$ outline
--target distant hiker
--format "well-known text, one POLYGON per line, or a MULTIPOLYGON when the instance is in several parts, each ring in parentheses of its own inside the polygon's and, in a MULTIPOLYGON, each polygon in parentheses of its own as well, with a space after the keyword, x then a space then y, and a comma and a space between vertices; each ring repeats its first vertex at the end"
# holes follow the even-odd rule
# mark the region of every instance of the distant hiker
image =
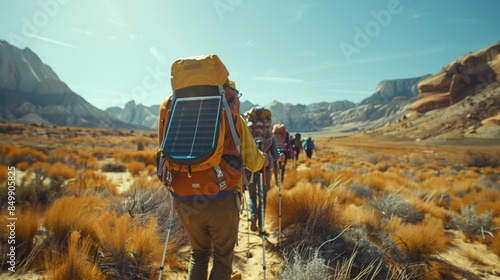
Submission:
POLYGON ((301 135, 300 133, 296 133, 295 136, 292 141, 293 148, 294 152, 295 159, 297 162, 301 149, 302 151, 302 144, 301 135))
POLYGON ((284 179, 285 169, 287 165, 288 159, 293 158, 293 152, 291 140, 285 124, 275 124, 272 131, 276 140, 277 145, 279 153, 284 155, 284 159, 281 162, 281 166, 278 166, 278 162, 275 160, 274 167, 275 183, 278 184, 278 172, 281 172, 280 177, 282 183, 284 179))
MULTIPOLYGON (((252 172, 256 172, 269 164, 264 153, 260 152, 243 118, 239 113, 239 95, 233 83, 230 87, 229 72, 216 55, 190 57, 176 60, 172 65, 171 80, 173 93, 162 102, 159 113, 159 149, 157 153, 157 176, 170 192, 173 198, 176 212, 185 231, 191 247, 191 258, 189 263, 188 280, 207 279, 210 256, 213 254, 213 266, 208 279, 229 279, 232 273, 233 251, 237 241, 242 198, 242 173, 243 165, 252 172)), ((160 268, 160 278, 167 249, 168 239, 167 233, 162 264, 160 268)), ((173 218, 169 218, 169 233, 173 218)))
POLYGON ((302 146, 303 150, 305 150, 307 158, 311 158, 314 150, 315 150, 314 140, 310 137, 307 137, 306 139, 302 141, 302 146))
POLYGON ((268 190, 269 190, 274 162, 280 159, 275 138, 271 131, 272 117, 271 112, 263 107, 257 106, 252 108, 244 114, 253 136, 256 143, 261 144, 261 151, 267 154, 270 164, 265 168, 264 172, 257 173, 246 170, 246 177, 249 183, 248 188, 250 200, 249 205, 251 224, 251 231, 263 231, 265 223, 261 213, 265 213, 267 194, 268 190), (260 176, 263 175, 263 186, 260 185, 260 176))

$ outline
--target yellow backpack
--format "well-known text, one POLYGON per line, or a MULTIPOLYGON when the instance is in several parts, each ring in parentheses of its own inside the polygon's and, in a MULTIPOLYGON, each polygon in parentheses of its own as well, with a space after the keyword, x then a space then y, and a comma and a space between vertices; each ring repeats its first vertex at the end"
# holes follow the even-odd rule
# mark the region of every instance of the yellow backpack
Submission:
POLYGON ((171 74, 172 94, 163 100, 160 106, 158 128, 157 175, 161 182, 168 187, 174 197, 185 200, 222 198, 234 192, 235 187, 240 186, 242 164, 239 150, 240 146, 241 124, 239 112, 240 108, 238 91, 230 86, 229 73, 216 54, 207 55, 177 59, 172 65, 171 74))

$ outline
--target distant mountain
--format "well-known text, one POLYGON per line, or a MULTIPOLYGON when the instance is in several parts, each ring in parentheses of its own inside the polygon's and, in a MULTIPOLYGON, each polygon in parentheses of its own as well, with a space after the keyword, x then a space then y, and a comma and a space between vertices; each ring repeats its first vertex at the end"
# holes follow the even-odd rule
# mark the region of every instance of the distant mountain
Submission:
POLYGON ((341 110, 330 114, 332 121, 332 126, 351 126, 353 131, 369 129, 379 127, 396 120, 406 113, 410 104, 416 100, 418 93, 418 83, 430 75, 423 75, 425 76, 411 78, 388 80, 384 80, 379 82, 373 94, 354 106, 345 110, 341 110))
POLYGON ((500 139, 500 42, 490 46, 464 55, 451 62, 436 73, 427 77, 419 82, 417 99, 404 110, 404 115, 393 121, 370 132, 374 136, 380 135, 414 139, 420 141, 446 141, 446 139, 461 139, 465 138, 486 139, 500 139))
POLYGON ((0 120, 8 122, 31 123, 54 125, 133 129, 142 129, 136 126, 120 121, 109 114, 93 106, 73 91, 63 82, 59 78, 49 65, 44 64, 38 56, 28 48, 21 50, 0 39, 0 95, 3 101, 0 105, 0 120))
POLYGON ((378 83, 374 93, 369 97, 361 101, 359 105, 374 104, 388 104, 394 102, 400 103, 406 101, 415 101, 417 97, 418 93, 418 83, 422 80, 430 76, 431 74, 420 77, 403 79, 391 80, 384 80, 378 83))
POLYGON ((106 109, 105 111, 113 115, 117 118, 122 121, 130 124, 143 126, 155 130, 157 129, 158 119, 159 105, 155 105, 148 107, 141 104, 137 104, 133 101, 129 101, 123 109, 119 107, 111 107, 106 109))
MULTIPOLYGON (((427 138, 429 134, 440 135, 442 131, 457 128, 464 129, 468 127, 474 131, 483 124, 497 124, 500 117, 500 102, 496 85, 500 75, 500 46, 497 44, 491 47, 469 54, 448 65, 441 71, 434 75, 429 74, 418 77, 380 81, 375 88, 374 93, 357 104, 349 101, 323 102, 306 105, 283 103, 276 100, 264 106, 272 111, 273 123, 285 123, 290 132, 311 132, 323 130, 337 131, 351 133, 378 129, 399 137, 416 137, 427 138), (440 107, 439 118, 435 117, 426 118, 421 114, 440 107), (426 119, 425 124, 431 126, 430 130, 422 126, 418 129, 415 124, 419 118, 426 119), (441 117, 451 114, 455 120, 451 121, 441 117), (462 107, 450 106, 454 102, 460 102, 462 107), (472 94, 479 95, 471 99, 466 98, 472 94), (456 94, 449 94, 450 86, 456 94), (483 87, 493 87, 483 92, 483 87), (439 119, 438 124, 431 125, 439 119), (407 124, 407 119, 413 119, 407 124)), ((135 123, 142 123, 156 115, 158 110, 150 110, 146 107, 129 103, 123 111, 116 110, 115 113, 121 120, 130 121, 135 118, 135 123)), ((245 112, 255 105, 249 101, 241 102, 241 113, 245 112)), ((489 133, 486 137, 496 137, 494 133, 489 133)), ((491 127, 487 131, 495 131, 491 127)))
MULTIPOLYGON (((354 133, 362 131, 378 135, 382 134, 405 138, 409 137, 423 139, 439 136, 448 137, 500 137, 500 67, 500 43, 487 48, 467 54, 446 66, 436 74, 403 79, 383 80, 375 87, 374 93, 357 104, 349 101, 322 102, 305 105, 299 104, 282 103, 276 100, 264 106, 272 111, 273 123, 285 123, 290 132, 332 131, 333 136, 337 133, 354 133)), ((147 106, 130 101, 123 108, 112 107, 102 111, 90 104, 68 87, 49 66, 44 64, 37 55, 28 48, 21 50, 0 39, 0 95, 3 99, 0 103, 0 121, 75 126, 113 128, 156 130, 159 105, 147 106)), ((250 101, 243 101, 240 106, 240 112, 244 113, 255 105, 250 101)))

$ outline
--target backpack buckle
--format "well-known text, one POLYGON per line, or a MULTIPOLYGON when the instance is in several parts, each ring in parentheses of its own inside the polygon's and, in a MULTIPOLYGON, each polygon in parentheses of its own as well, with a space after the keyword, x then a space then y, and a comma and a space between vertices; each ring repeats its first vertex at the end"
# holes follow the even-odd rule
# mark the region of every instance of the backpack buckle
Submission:
POLYGON ((216 165, 214 168, 216 172, 216 174, 218 178, 218 184, 221 190, 225 189, 227 187, 226 183, 224 179, 224 175, 219 165, 216 165))

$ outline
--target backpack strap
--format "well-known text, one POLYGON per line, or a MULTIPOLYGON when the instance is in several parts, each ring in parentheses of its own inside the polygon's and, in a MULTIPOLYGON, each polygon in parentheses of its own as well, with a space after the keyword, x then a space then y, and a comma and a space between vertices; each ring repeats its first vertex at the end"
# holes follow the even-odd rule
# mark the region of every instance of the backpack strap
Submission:
POLYGON ((241 143, 238 137, 238 136, 231 113, 230 108, 227 101, 225 97, 225 91, 223 86, 219 84, 219 91, 223 98, 222 99, 224 108, 226 112, 227 117, 230 130, 236 146, 238 150, 238 152, 241 152, 241 143))
POLYGON ((218 179, 218 184, 221 190, 225 189, 227 187, 226 183, 224 179, 224 175, 219 165, 215 165, 214 168, 216 172, 218 179))

